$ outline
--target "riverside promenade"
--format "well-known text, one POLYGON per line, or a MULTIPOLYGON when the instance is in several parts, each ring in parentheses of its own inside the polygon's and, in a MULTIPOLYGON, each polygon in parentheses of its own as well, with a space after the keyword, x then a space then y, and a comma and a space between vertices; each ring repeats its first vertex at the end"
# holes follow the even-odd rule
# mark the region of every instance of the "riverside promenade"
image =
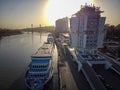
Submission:
POLYGON ((67 59, 64 55, 64 53, 61 48, 59 43, 57 41, 58 53, 58 66, 59 64, 58 68, 59 74, 59 78, 60 82, 59 80, 60 84, 60 90, 79 90, 74 79, 72 74, 70 68, 66 59, 67 59))
POLYGON ((82 71, 79 71, 78 73, 78 68, 77 63, 73 62, 73 60, 71 60, 70 56, 65 53, 67 52, 63 49, 62 44, 63 43, 59 42, 56 38, 56 44, 58 52, 58 63, 59 79, 59 84, 60 90, 91 90, 91 88, 84 75, 82 71))

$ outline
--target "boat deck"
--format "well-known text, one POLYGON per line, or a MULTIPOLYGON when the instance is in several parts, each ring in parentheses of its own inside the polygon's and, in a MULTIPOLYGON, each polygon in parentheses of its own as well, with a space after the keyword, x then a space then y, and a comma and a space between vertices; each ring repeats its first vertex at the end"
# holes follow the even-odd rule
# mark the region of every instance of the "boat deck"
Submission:
POLYGON ((51 56, 52 48, 53 47, 52 44, 44 43, 38 50, 35 54, 32 55, 32 57, 50 57, 51 56))

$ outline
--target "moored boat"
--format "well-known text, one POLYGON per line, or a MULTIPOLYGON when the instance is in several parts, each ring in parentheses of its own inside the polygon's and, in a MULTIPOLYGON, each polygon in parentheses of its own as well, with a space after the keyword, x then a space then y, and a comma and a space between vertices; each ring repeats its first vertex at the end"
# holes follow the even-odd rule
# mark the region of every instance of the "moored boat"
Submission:
POLYGON ((53 63, 52 65, 53 61, 53 53, 54 47, 52 41, 48 42, 50 41, 48 41, 42 45, 38 50, 36 53, 31 56, 31 62, 29 66, 29 68, 26 73, 25 77, 25 81, 28 88, 34 90, 38 89, 42 89, 52 77, 53 75, 53 70, 54 72, 53 67, 53 63))

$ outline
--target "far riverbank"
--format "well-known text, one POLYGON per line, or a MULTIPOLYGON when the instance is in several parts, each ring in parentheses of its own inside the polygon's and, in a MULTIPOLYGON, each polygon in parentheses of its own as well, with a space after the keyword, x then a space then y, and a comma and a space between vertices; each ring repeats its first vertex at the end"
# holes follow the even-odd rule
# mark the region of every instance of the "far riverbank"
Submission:
POLYGON ((0 38, 4 37, 2 36, 6 36, 15 35, 22 34, 22 31, 18 30, 12 30, 4 29, 0 29, 0 38))

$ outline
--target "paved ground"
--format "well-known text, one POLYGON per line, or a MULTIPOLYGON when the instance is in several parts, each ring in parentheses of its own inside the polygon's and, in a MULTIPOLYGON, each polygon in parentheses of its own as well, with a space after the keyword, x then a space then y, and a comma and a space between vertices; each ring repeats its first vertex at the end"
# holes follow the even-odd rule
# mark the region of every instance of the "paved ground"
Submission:
POLYGON ((84 75, 82 71, 78 72, 78 70, 77 63, 76 63, 71 60, 70 60, 69 56, 66 57, 69 59, 67 59, 70 69, 75 80, 79 90, 91 90, 91 88, 84 75))
POLYGON ((59 70, 60 84, 60 90, 78 90, 78 88, 74 79, 71 72, 68 64, 66 60, 64 59, 66 59, 61 51, 61 49, 59 49, 59 56, 60 54, 59 59, 59 70))
POLYGON ((60 90, 91 90, 90 86, 89 85, 82 72, 80 71, 79 73, 77 70, 77 64, 70 59, 69 56, 65 56, 65 55, 62 48, 61 49, 60 44, 58 44, 59 49, 58 47, 59 57, 59 70, 60 84, 60 90))
POLYGON ((56 45, 55 44, 55 48, 53 56, 54 61, 53 64, 54 69, 53 82, 53 89, 51 90, 58 90, 59 88, 59 80, 58 76, 59 78, 58 71, 58 53, 56 45))

